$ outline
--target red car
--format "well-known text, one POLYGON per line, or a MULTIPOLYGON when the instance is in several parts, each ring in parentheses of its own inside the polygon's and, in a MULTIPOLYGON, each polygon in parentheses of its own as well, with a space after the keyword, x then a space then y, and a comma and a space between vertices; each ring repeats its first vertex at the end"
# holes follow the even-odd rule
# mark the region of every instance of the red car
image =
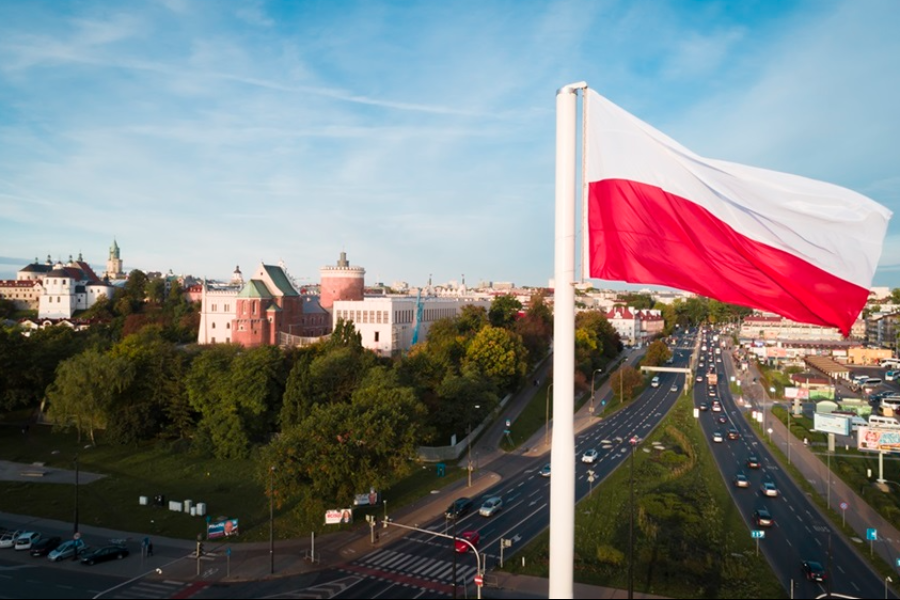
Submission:
POLYGON ((459 553, 465 553, 469 551, 471 547, 467 543, 461 540, 468 540, 471 544, 477 548, 480 537, 479 531, 465 531, 458 537, 462 539, 457 539, 455 543, 455 550, 459 553))

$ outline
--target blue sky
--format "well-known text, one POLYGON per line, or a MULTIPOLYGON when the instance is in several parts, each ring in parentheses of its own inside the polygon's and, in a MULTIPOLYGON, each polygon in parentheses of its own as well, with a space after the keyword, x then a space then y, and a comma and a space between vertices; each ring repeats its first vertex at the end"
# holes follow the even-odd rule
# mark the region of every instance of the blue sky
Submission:
MULTIPOLYGON (((441 282, 460 278, 546 285, 553 272, 555 92, 562 85, 580 80, 700 154, 822 179, 854 189, 900 213, 900 35, 900 3, 892 0, 695 2, 653 0, 603 1, 206 2, 167 0, 128 3, 0 0, 0 277, 9 277, 35 257, 65 258, 78 252, 101 269, 113 237, 119 242, 126 267, 227 279, 236 264, 247 274, 260 262, 284 262, 298 281, 318 281, 319 269, 346 251, 351 262, 367 268, 367 281, 441 282)), ((874 284, 900 287, 900 222, 893 218, 874 284)))

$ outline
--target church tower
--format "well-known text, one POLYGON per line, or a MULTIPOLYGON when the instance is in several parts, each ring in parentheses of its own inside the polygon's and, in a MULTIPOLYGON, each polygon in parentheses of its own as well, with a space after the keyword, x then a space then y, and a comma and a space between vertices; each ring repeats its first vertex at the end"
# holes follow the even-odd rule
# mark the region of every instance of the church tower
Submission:
POLYGON ((126 277, 123 271, 123 264, 120 255, 120 250, 115 239, 114 240, 114 244, 110 247, 105 276, 108 280, 125 279, 126 277))

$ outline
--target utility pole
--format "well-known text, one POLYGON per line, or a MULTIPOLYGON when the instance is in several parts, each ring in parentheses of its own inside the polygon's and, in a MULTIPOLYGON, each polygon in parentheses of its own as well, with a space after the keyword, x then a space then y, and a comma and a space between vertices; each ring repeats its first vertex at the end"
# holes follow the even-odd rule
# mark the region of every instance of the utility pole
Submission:
POLYGON ((74 533, 76 537, 79 532, 79 471, 78 454, 76 453, 74 458, 75 476, 74 512, 74 533))
POLYGON ((270 466, 270 487, 269 491, 270 499, 270 538, 269 542, 270 564, 270 574, 274 574, 274 478, 275 466, 270 466))

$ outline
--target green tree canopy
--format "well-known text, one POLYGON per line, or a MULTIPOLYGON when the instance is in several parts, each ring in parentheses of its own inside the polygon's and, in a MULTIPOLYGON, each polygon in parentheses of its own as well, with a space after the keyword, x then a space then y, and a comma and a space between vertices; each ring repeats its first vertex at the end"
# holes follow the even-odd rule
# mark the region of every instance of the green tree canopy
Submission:
POLYGON ((500 390, 508 391, 514 389, 516 385, 522 381, 527 372, 527 351, 518 334, 499 327, 487 326, 478 332, 467 349, 462 371, 472 377, 484 376, 490 378, 500 390))
POLYGON ((503 295, 494 297, 488 312, 488 316, 490 323, 493 327, 511 328, 518 316, 519 311, 522 309, 522 304, 515 296, 509 295, 503 295))

